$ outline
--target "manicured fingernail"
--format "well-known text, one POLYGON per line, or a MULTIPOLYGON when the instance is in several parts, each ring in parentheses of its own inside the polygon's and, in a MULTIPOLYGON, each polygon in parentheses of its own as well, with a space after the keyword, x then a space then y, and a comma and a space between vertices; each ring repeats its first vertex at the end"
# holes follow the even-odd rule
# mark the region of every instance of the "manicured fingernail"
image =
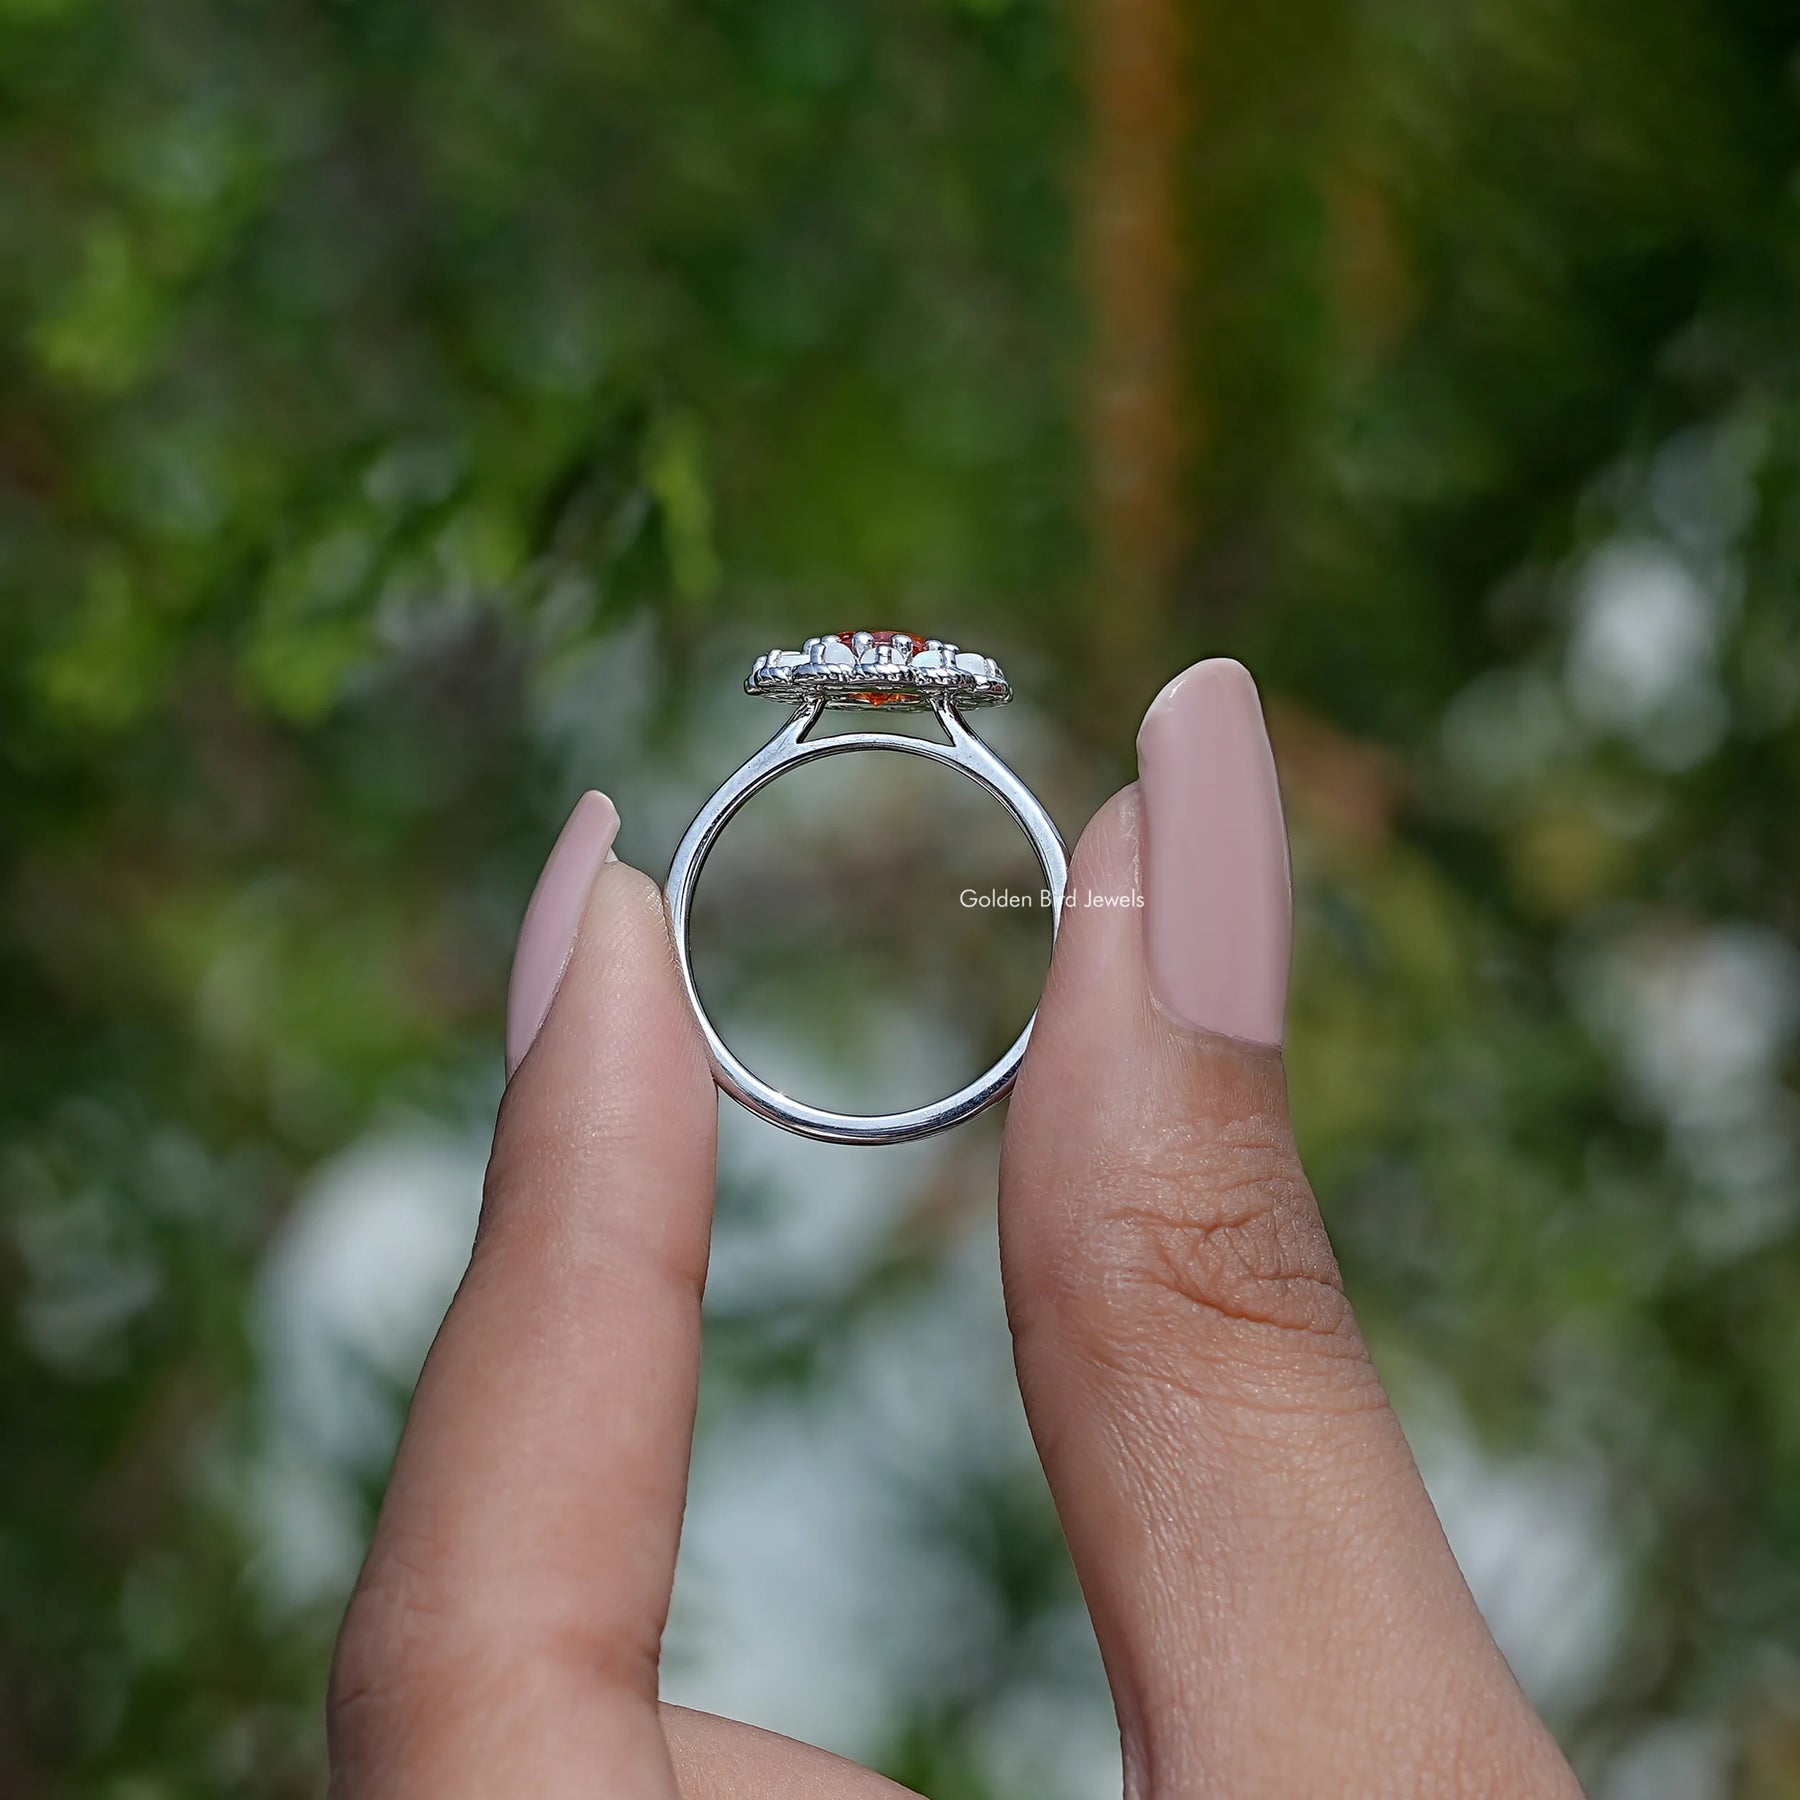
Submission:
POLYGON ((546 860, 523 919, 510 976, 506 1030, 507 1070, 509 1077, 525 1057, 540 1030, 571 954, 591 886, 609 853, 619 826, 618 814, 609 797, 592 790, 579 800, 546 860))
POLYGON ((1137 742, 1144 815, 1143 862, 1144 917, 1151 988, 1159 1003, 1183 1024, 1274 1047, 1283 1040, 1292 938, 1291 877, 1277 774, 1257 690, 1246 668, 1231 659, 1212 659, 1189 668, 1163 688, 1143 721, 1137 742))

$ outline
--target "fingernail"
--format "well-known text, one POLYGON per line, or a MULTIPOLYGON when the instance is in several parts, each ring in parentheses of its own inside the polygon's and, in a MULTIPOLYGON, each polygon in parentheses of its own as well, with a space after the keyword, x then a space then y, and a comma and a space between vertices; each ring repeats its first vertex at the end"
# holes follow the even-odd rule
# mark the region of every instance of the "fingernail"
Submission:
POLYGON ((1186 1025, 1273 1047, 1283 1040, 1292 938, 1291 880, 1286 835, 1276 770, 1257 690, 1248 670, 1231 659, 1211 659, 1192 666, 1165 686, 1145 716, 1137 742, 1144 811, 1143 864, 1144 914, 1150 984, 1158 1003, 1186 1025))
POLYGON ((590 790, 577 803, 551 851, 527 907, 517 943, 509 984, 506 1031, 507 1074, 511 1075, 527 1054, 543 1023, 571 953, 592 884, 611 849, 619 824, 617 810, 606 795, 590 790))

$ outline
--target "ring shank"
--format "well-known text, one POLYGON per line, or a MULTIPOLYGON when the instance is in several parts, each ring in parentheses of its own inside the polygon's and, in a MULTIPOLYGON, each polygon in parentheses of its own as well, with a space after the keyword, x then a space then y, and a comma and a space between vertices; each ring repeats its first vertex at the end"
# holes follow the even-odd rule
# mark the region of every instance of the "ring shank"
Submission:
POLYGON ((850 733, 806 743, 806 734, 820 718, 824 705, 816 700, 796 713, 787 725, 719 788, 691 824, 676 851, 665 888, 681 981, 707 1046, 717 1084, 749 1110, 796 1133, 827 1142, 867 1145, 892 1144, 920 1138, 963 1122, 1004 1096, 1013 1084, 1028 1045, 1035 1013, 1000 1059, 980 1077, 939 1102, 881 1115, 852 1115, 815 1107, 786 1095, 754 1074, 725 1044, 703 1006, 692 969, 690 943, 692 901, 705 860, 730 819, 752 797, 785 772, 821 758, 867 750, 916 755, 955 769, 979 784, 1009 812, 1027 836, 1040 863, 1052 901, 1052 930, 1058 928, 1067 884, 1067 852, 1057 828, 1036 796, 968 727, 950 701, 934 701, 934 711, 949 740, 948 745, 893 733, 850 733))

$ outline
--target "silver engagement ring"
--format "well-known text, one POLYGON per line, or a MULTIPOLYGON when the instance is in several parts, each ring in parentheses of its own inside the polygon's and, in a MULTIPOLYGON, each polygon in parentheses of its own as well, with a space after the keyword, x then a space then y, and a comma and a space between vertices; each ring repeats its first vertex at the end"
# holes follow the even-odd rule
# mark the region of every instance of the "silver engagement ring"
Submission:
POLYGON ((938 640, 888 630, 849 632, 809 639, 800 651, 773 650, 757 659, 744 685, 747 693, 783 701, 795 709, 784 727, 721 786, 692 822, 675 853, 666 890, 681 979, 705 1040, 718 1086, 750 1110, 796 1133, 830 1142, 885 1145, 919 1138, 967 1120, 1010 1090, 1030 1040, 1031 1020, 996 1064, 968 1085, 938 1102, 896 1113, 865 1116, 833 1112, 790 1098, 754 1074, 726 1046, 705 1010, 695 982, 690 953, 691 907, 701 868, 727 822, 748 799, 782 774, 817 758, 863 751, 884 751, 921 756, 956 769, 979 784, 1008 810, 1029 838, 1045 874, 1054 926, 1060 919, 1068 872, 1066 848, 1051 818, 1028 786, 973 733, 961 714, 965 708, 1004 704, 1012 691, 994 660, 938 640), (931 710, 948 741, 943 744, 896 733, 859 732, 805 741, 827 708, 931 710))

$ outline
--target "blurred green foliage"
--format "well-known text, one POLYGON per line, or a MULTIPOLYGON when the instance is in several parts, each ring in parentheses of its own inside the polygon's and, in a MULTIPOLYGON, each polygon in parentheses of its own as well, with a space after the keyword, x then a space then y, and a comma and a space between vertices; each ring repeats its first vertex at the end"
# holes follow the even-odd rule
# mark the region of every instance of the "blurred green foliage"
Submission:
MULTIPOLYGON (((319 1789, 321 1686, 337 1596, 281 1607, 259 1585, 249 1482, 266 1402, 253 1299, 269 1245, 312 1172, 398 1104, 461 1123, 490 1102, 510 934, 544 847, 580 784, 629 789, 691 738, 690 683, 720 641, 752 650, 850 620, 918 625, 995 649, 1041 702, 1039 750, 1064 824, 1128 769, 1136 710, 1195 653, 1243 654, 1265 684, 1292 814, 1302 918, 1291 1062, 1301 1134, 1360 1309, 1409 1419, 1451 1405, 1494 1458, 1575 1471, 1605 1525, 1616 1578, 1605 1654, 1539 1698, 1596 1784, 1666 1729, 1713 1732, 1724 1791, 1800 1793, 1800 1135, 1793 1082, 1800 1011, 1800 232, 1794 14, 1771 0, 1299 0, 1281 9, 1196 7, 1185 201, 1189 554, 1150 659, 1107 718, 1077 704, 1110 615, 1088 578, 1082 286, 1083 37, 1040 0, 439 0, 0 0, 0 1002, 0 1295, 0 1792, 25 1796, 302 1795, 319 1789)), ((760 1385, 806 1387, 835 1346, 944 1254, 932 1218, 983 1204, 992 1170, 965 1158, 854 1285, 813 1307, 725 1310, 713 1409, 760 1385)), ((1042 1492, 1005 1476, 959 1488, 945 1522, 1017 1637, 1069 1590, 1042 1492)), ((975 1750, 993 1671, 948 1676, 885 1759, 928 1792, 1002 1797, 975 1750)), ((626 808, 625 850, 659 872, 674 835, 626 808)), ((691 769, 694 805, 726 764, 691 769)))

